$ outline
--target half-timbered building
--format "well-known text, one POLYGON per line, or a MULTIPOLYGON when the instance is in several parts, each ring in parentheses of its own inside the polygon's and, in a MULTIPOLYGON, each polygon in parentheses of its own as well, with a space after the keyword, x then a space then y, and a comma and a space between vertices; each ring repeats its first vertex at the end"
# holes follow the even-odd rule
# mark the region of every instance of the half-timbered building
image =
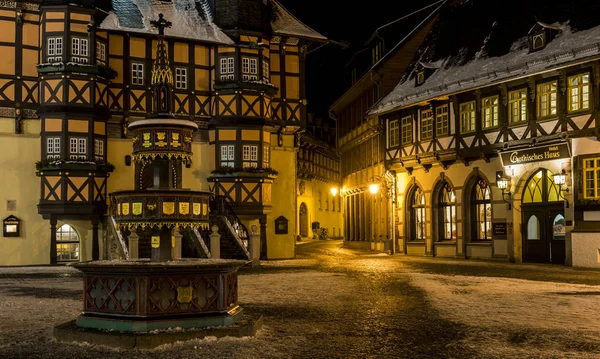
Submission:
POLYGON ((367 115, 385 128, 385 166, 397 172, 397 251, 408 254, 470 258, 498 258, 516 262, 527 261, 594 267, 599 267, 600 224, 600 145, 598 141, 598 112, 600 101, 600 22, 597 16, 600 6, 597 2, 582 1, 562 2, 550 7, 545 1, 460 1, 444 8, 401 79, 390 93, 371 108, 367 115))
POLYGON ((179 190, 183 181, 189 189, 213 192, 212 208, 226 220, 218 221, 222 237, 246 237, 255 225, 261 237, 262 258, 293 258, 297 232, 296 193, 297 136, 306 124, 305 58, 310 45, 329 41, 323 36, 302 23, 275 0, 188 0, 36 1, 0 1, 0 109, 1 163, 0 200, 9 231, 17 230, 18 236, 8 236, 0 241, 0 265, 42 264, 123 256, 128 231, 116 229, 113 214, 132 216, 169 216, 187 216, 193 209, 178 205, 178 199, 157 197, 153 203, 112 204, 109 194, 117 190, 145 189, 160 185, 147 163, 162 155, 173 171, 168 185, 179 190), (192 121, 198 128, 191 136, 159 128, 138 131, 129 126, 149 118, 156 99, 169 102, 171 121, 192 121), (150 25, 161 15, 172 24, 164 30, 165 60, 171 71, 164 94, 155 97, 151 86, 156 76, 167 76, 153 71, 158 41, 157 30, 150 25), (193 156, 178 156, 184 147, 193 156))
POLYGON ((338 141, 338 152, 341 158, 342 191, 344 214, 344 245, 351 247, 390 251, 389 242, 393 236, 391 231, 393 206, 391 180, 384 163, 385 133, 379 119, 373 116, 367 117, 367 111, 376 103, 393 90, 410 63, 414 54, 425 38, 438 15, 440 8, 440 3, 435 6, 428 6, 407 19, 402 19, 383 25, 375 31, 365 44, 365 47, 357 52, 346 65, 348 81, 351 85, 329 108, 329 115, 337 121, 338 141))

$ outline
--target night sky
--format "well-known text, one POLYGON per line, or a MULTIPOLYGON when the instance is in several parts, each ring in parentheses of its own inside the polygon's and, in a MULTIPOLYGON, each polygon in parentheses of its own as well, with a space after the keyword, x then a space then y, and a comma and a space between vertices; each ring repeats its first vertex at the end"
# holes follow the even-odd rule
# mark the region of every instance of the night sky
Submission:
MULTIPOLYGON (((309 54, 307 60, 307 85, 308 111, 314 113, 316 117, 328 118, 327 110, 330 105, 343 94, 350 84, 345 82, 344 75, 344 65, 352 56, 356 52, 364 48, 364 43, 374 32, 377 28, 425 6, 437 2, 436 0, 418 0, 404 1, 372 0, 364 2, 350 2, 346 0, 278 0, 285 7, 301 21, 328 38, 340 42, 345 41, 352 45, 346 49, 333 45, 328 45, 309 54)), ((409 31, 400 27, 399 31, 409 31)))

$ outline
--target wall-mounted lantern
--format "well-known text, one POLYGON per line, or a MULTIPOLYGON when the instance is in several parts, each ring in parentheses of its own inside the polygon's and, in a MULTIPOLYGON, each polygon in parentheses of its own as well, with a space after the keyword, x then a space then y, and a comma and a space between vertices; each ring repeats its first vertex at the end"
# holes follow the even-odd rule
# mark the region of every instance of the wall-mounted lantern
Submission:
POLYGON ((562 193, 565 192, 569 193, 569 188, 565 186, 565 188, 562 186, 566 184, 566 173, 564 169, 562 169, 562 171, 558 173, 553 174, 553 180, 555 185, 559 186, 559 193, 561 198, 565 201, 566 207, 567 208, 569 208, 569 203, 562 193))

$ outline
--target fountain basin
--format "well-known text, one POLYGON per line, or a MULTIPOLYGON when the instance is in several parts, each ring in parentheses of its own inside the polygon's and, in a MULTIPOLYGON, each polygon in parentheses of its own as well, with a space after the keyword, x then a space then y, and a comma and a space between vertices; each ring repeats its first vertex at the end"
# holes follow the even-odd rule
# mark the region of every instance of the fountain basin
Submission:
POLYGON ((142 259, 138 260, 116 260, 84 262, 73 265, 83 273, 83 312, 76 318, 76 325, 83 328, 89 328, 115 330, 130 332, 146 332, 154 330, 170 328, 201 328, 231 325, 240 319, 243 311, 238 304, 238 268, 250 262, 242 260, 212 259, 183 259, 172 261, 153 261, 142 259))

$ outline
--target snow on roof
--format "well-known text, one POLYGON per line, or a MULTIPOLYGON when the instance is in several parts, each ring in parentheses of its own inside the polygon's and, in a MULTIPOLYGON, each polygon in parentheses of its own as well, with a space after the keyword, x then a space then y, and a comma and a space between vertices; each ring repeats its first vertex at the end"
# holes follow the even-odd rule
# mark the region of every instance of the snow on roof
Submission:
POLYGON ((533 25, 529 32, 530 34, 532 30, 535 29, 536 25, 538 25, 545 28, 548 28, 556 30, 562 30, 562 27, 557 23, 549 24, 539 21, 537 21, 536 24, 533 25))
POLYGON ((562 31, 542 50, 530 53, 528 47, 520 45, 527 42, 520 38, 506 55, 488 58, 476 58, 461 66, 445 66, 452 58, 444 59, 439 69, 428 78, 426 82, 418 87, 414 86, 414 81, 409 81, 410 76, 400 83, 385 97, 368 112, 369 115, 382 114, 423 101, 427 101, 436 97, 464 91, 477 87, 485 86, 490 84, 545 71, 578 60, 600 56, 600 25, 584 31, 572 31, 568 25, 563 24, 559 26, 562 31))
POLYGON ((112 0, 113 9, 100 25, 100 29, 111 30, 118 30, 131 32, 158 34, 158 30, 151 26, 150 21, 158 19, 158 14, 163 13, 165 19, 172 22, 172 27, 165 29, 165 36, 177 37, 229 44, 234 43, 217 25, 206 19, 211 17, 205 14, 201 15, 202 8, 197 8, 194 0, 173 0, 169 2, 157 0, 112 0))
POLYGON ((306 38, 324 41, 328 40, 327 38, 301 22, 279 3, 275 0, 271 0, 273 7, 273 17, 271 24, 274 35, 289 35, 306 38))

